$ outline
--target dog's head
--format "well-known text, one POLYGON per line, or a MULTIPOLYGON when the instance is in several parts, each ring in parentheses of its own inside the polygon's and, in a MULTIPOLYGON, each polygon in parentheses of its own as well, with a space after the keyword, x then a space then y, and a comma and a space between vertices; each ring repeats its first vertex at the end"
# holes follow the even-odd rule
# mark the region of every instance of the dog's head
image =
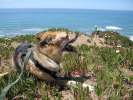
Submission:
POLYGON ((76 33, 74 38, 70 38, 69 34, 68 34, 65 32, 60 32, 56 31, 54 32, 42 32, 38 33, 36 37, 40 42, 40 44, 39 42, 40 46, 45 47, 43 46, 50 45, 54 45, 58 47, 63 51, 67 51, 70 52, 75 51, 75 48, 71 45, 70 44, 74 42, 78 37, 78 33, 77 35, 76 33))

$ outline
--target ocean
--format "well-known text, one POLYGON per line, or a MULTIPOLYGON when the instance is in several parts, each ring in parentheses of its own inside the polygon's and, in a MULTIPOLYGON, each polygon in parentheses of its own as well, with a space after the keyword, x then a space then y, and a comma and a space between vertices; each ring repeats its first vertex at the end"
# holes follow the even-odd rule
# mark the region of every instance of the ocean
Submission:
POLYGON ((96 26, 100 28, 102 30, 114 29, 114 30, 119 32, 124 35, 131 37, 133 36, 133 11, 121 11, 101 10, 94 10, 76 9, 0 9, 0 36, 13 36, 25 34, 34 34, 40 31, 46 30, 49 28, 69 28, 70 30, 77 31, 86 32, 84 33, 89 34, 94 30, 96 26))

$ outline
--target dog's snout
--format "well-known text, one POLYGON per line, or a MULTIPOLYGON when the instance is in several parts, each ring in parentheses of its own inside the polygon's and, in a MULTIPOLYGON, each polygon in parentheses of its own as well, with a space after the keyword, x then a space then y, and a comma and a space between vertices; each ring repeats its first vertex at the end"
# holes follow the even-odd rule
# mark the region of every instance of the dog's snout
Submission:
POLYGON ((71 45, 67 45, 67 47, 66 45, 63 51, 72 52, 77 52, 76 48, 75 47, 71 45))

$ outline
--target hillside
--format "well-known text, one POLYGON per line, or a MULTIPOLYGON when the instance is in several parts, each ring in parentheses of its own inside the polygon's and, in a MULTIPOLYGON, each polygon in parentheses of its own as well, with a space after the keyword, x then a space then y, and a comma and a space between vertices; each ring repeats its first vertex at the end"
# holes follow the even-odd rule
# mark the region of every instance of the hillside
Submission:
MULTIPOLYGON (((124 99, 128 100, 133 99, 133 42, 128 39, 127 37, 123 36, 116 32, 108 31, 103 32, 99 31, 95 31, 97 32, 94 32, 90 35, 86 35, 82 33, 78 32, 80 34, 78 38, 72 45, 74 45, 77 49, 77 53, 65 53, 62 59, 61 65, 63 66, 63 72, 68 74, 76 71, 81 73, 84 75, 90 76, 90 78, 83 83, 86 83, 95 88, 92 91, 88 89, 82 88, 81 84, 79 84, 69 89, 67 89, 60 91, 57 88, 53 87, 52 88, 48 86, 42 82, 41 87, 41 92, 43 99, 44 100, 92 100, 108 100, 106 99, 113 100, 119 100, 124 99)), ((13 65, 11 60, 13 53, 15 49, 19 44, 21 42, 28 41, 26 42, 31 42, 32 44, 36 44, 37 42, 36 36, 32 35, 27 35, 23 36, 18 36, 11 38, 0 38, 0 91, 9 83, 14 81, 17 77, 19 73, 16 72, 13 65)), ((24 75, 21 81, 13 87, 12 87, 10 91, 8 92, 7 97, 9 100, 13 98, 18 95, 22 95, 28 99, 33 99, 34 95, 35 85, 33 81, 32 76, 26 75, 24 75)), ((73 32, 67 29, 50 29, 50 30, 42 32, 42 33, 49 32, 61 32, 61 34, 65 33, 65 32, 69 33, 72 38, 77 32, 73 32)))

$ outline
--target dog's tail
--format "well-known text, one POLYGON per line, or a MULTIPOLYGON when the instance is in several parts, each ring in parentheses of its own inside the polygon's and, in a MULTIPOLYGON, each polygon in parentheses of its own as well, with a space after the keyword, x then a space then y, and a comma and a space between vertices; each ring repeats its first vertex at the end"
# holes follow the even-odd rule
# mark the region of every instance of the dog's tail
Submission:
POLYGON ((24 61, 24 59, 28 51, 28 49, 32 47, 33 46, 29 43, 23 43, 19 45, 16 49, 13 57, 13 61, 15 66, 17 70, 17 71, 21 71, 21 67, 24 61))

